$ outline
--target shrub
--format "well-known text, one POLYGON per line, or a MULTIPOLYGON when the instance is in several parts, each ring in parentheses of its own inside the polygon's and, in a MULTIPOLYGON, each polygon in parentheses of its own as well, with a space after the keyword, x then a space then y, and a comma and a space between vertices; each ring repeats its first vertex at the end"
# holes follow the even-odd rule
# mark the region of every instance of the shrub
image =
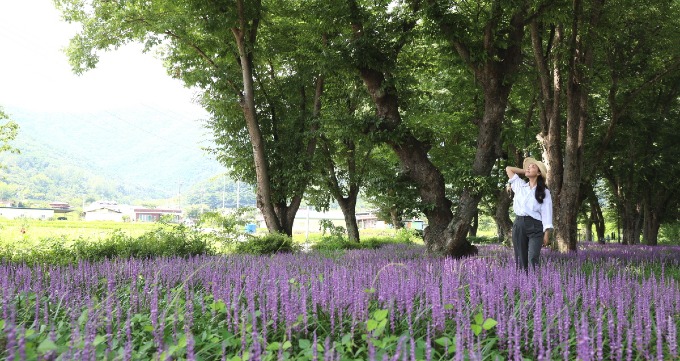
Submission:
POLYGON ((267 255, 277 253, 288 253, 300 250, 298 246, 293 243, 292 238, 284 234, 278 233, 272 233, 261 236, 248 236, 245 241, 237 243, 234 252, 240 254, 267 255))
POLYGON ((386 245, 399 244, 413 244, 415 239, 417 238, 417 234, 415 231, 407 229, 400 229, 394 237, 370 237, 362 239, 360 242, 352 242, 341 236, 326 236, 321 239, 322 240, 311 246, 313 250, 322 251, 349 250, 358 249, 377 249, 386 245))
POLYGON ((362 248, 363 244, 362 243, 352 242, 341 236, 323 236, 321 240, 311 246, 312 250, 323 251, 333 251, 354 249, 358 249, 362 248))

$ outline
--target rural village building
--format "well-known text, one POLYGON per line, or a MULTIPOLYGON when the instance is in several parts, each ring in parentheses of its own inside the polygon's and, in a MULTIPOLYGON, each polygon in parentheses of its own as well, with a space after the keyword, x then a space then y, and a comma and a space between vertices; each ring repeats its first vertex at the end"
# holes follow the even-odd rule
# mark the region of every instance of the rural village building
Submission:
MULTIPOLYGON (((344 217, 341 211, 334 211, 320 212, 310 209, 300 208, 296 214, 293 225, 293 231, 308 231, 315 232, 320 229, 320 222, 323 220, 328 220, 332 222, 334 226, 346 227, 344 217)), ((384 229, 391 228, 392 225, 378 219, 377 215, 373 212, 356 212, 356 218, 359 229, 384 229)), ((404 223, 405 228, 409 228, 422 230, 424 226, 424 221, 420 220, 406 220, 404 223)), ((266 228, 266 224, 262 215, 258 212, 256 219, 259 228, 266 228)))
POLYGON ((0 217, 13 220, 13 219, 22 218, 45 220, 55 219, 65 219, 66 214, 73 211, 68 203, 60 202, 56 202, 50 203, 50 208, 17 207, 13 207, 11 202, 6 202, 2 201, 0 208, 0 217))
POLYGON ((176 223, 182 218, 182 210, 174 208, 148 208, 140 206, 126 205, 122 205, 112 201, 98 201, 93 203, 84 210, 84 219, 87 221, 111 221, 120 222, 127 221, 150 222, 155 222, 165 215, 170 215, 176 223))

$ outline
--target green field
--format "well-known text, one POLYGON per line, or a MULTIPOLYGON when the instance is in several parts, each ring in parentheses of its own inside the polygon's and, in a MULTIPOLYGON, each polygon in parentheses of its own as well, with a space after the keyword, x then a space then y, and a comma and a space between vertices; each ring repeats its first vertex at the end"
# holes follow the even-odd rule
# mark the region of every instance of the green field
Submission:
POLYGON ((0 243, 29 246, 48 238, 64 238, 70 240, 80 239, 95 240, 105 238, 114 231, 119 230, 134 237, 138 236, 154 228, 155 223, 134 223, 118 222, 96 221, 52 221, 30 220, 25 219, 19 220, 12 220, 0 219, 0 243))

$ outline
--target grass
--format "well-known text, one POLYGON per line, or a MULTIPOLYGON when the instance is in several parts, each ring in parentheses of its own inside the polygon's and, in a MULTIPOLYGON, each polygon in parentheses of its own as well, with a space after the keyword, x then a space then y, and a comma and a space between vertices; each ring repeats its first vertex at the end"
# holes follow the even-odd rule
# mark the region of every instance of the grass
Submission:
POLYGON ((133 237, 139 236, 155 227, 155 223, 132 223, 97 221, 53 221, 31 220, 24 219, 14 220, 0 219, 0 244, 15 244, 32 245, 46 238, 64 238, 72 240, 79 239, 87 239, 96 240, 105 238, 114 231, 119 230, 133 237))

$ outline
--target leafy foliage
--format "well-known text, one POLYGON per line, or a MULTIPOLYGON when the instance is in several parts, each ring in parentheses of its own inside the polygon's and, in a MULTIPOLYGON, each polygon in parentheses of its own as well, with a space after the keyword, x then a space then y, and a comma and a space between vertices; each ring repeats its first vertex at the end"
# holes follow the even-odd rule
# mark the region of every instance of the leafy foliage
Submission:
POLYGON ((80 261, 99 261, 117 258, 137 258, 142 259, 158 257, 184 257, 215 254, 214 244, 210 235, 182 225, 159 223, 156 228, 144 233, 138 237, 133 237, 119 230, 112 231, 106 238, 98 240, 92 240, 80 237, 74 240, 63 235, 58 237, 49 237, 41 240, 39 246, 28 249, 18 250, 6 243, 0 251, 0 259, 13 262, 21 262, 31 264, 50 264, 57 263, 61 264, 76 263, 80 261))
POLYGON ((246 238, 246 240, 236 243, 234 250, 238 254, 267 255, 278 253, 289 253, 299 251, 300 247, 294 243, 291 237, 284 234, 276 233, 272 233, 261 236, 250 236, 246 238))
POLYGON ((8 120, 0 125, 0 153, 8 151, 13 152, 17 152, 17 149, 13 148, 10 144, 16 137, 18 133, 19 126, 16 122, 11 120, 7 114, 4 111, 2 107, 0 107, 0 121, 8 120))

